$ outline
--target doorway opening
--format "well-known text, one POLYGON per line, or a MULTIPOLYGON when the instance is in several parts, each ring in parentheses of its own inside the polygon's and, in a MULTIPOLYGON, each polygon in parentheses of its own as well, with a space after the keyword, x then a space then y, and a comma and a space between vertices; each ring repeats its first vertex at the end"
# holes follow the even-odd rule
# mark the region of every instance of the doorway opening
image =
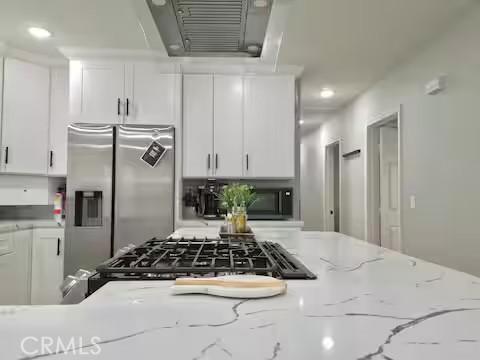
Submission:
POLYGON ((336 141, 325 146, 325 207, 324 211, 325 217, 325 231, 329 231, 340 232, 341 226, 340 222, 341 200, 341 163, 340 159, 341 155, 341 141, 336 141))
POLYGON ((401 198, 400 194, 401 184, 400 152, 401 137, 400 120, 399 111, 367 127, 367 241, 371 242, 380 246, 401 252, 402 248, 401 229, 401 198))

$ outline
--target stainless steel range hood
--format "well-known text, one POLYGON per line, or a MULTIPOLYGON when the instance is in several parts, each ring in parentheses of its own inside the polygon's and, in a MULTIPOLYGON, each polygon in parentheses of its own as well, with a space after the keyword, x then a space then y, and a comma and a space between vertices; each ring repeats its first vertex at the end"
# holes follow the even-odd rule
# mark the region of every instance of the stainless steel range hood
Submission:
POLYGON ((272 5, 273 0, 146 0, 153 18, 167 50, 169 56, 197 56, 260 57, 272 5))

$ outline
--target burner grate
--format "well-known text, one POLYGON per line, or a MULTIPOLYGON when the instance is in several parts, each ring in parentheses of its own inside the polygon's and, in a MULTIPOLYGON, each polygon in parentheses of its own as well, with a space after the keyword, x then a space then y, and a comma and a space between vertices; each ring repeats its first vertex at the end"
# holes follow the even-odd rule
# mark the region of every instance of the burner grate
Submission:
POLYGON ((177 240, 169 239, 164 240, 152 239, 124 255, 111 259, 97 267, 97 271, 101 274, 124 274, 130 276, 152 276, 152 274, 198 274, 226 272, 231 273, 275 273, 277 266, 275 262, 257 241, 236 241, 229 239, 186 239, 182 238, 177 240))
POLYGON ((144 280, 172 280, 179 277, 219 276, 230 274, 248 274, 267 275, 285 279, 316 279, 315 275, 311 272, 297 259, 279 244, 271 242, 258 242, 254 240, 211 239, 205 238, 181 239, 175 240, 171 239, 161 240, 154 238, 123 255, 110 259, 97 267, 97 273, 91 276, 88 281, 88 296, 109 281, 144 280))

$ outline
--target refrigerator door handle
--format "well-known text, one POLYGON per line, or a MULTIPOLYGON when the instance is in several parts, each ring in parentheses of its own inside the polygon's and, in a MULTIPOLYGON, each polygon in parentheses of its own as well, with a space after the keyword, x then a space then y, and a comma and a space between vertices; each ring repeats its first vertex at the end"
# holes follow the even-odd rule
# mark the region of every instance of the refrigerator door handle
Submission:
POLYGON ((207 159, 207 169, 210 170, 211 168, 211 154, 208 154, 207 159))
POLYGON ((121 114, 121 101, 119 97, 117 100, 117 115, 120 116, 121 114))

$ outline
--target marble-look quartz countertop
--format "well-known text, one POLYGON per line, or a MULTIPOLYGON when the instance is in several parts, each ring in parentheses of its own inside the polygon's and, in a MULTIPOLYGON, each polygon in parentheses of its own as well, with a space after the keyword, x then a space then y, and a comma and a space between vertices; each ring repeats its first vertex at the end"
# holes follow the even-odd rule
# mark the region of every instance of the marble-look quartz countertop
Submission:
MULTIPOLYGON (((244 300, 194 295, 174 296, 170 294, 171 281, 110 282, 81 304, 68 306, 0 307, 0 359, 58 359, 62 358, 107 359, 242 359, 278 360, 283 359, 357 359, 394 360, 435 359, 478 359, 480 352, 480 279, 472 276, 390 251, 340 234, 263 229, 256 232, 258 237, 279 242, 296 255, 318 276, 317 280, 288 280, 288 293, 268 299, 244 300), (53 340, 54 346, 40 354, 41 338, 53 340), (72 346, 66 352, 56 345, 70 342, 72 346), (25 347, 29 354, 22 352, 22 340, 25 347)), ((175 236, 186 235, 185 230, 179 230, 175 236)))
POLYGON ((64 223, 59 223, 52 219, 32 219, 30 220, 0 220, 0 233, 12 232, 13 231, 28 230, 38 228, 64 228, 64 223))

